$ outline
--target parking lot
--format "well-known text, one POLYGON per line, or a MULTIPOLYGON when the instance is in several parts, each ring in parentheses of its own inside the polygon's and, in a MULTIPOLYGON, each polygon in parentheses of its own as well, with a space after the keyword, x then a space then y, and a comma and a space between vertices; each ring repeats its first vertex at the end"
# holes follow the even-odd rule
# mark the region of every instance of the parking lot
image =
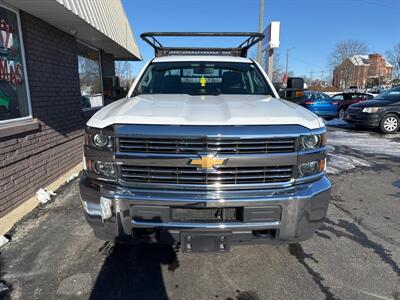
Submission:
POLYGON ((233 248, 231 252, 224 254, 196 254, 176 253, 171 247, 129 246, 114 245, 95 239, 85 221, 80 207, 77 180, 67 184, 52 203, 37 209, 16 226, 11 233, 11 242, 1 249, 0 276, 9 289, 6 297, 13 299, 220 299, 229 300, 284 299, 400 299, 400 134, 385 136, 377 132, 354 130, 342 122, 329 122, 329 133, 329 153, 328 172, 333 185, 331 203, 325 223, 312 240, 287 246, 249 246, 233 248))

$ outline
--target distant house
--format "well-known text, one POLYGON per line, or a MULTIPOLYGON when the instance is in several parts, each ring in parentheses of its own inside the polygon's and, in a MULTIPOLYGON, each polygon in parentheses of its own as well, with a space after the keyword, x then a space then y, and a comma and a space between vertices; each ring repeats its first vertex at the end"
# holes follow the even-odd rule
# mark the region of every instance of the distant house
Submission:
POLYGON ((355 55, 346 59, 334 69, 333 78, 333 84, 336 88, 341 89, 349 88, 351 86, 356 86, 359 88, 365 88, 386 83, 391 80, 393 67, 390 63, 389 64, 381 54, 370 54, 368 55, 355 55))

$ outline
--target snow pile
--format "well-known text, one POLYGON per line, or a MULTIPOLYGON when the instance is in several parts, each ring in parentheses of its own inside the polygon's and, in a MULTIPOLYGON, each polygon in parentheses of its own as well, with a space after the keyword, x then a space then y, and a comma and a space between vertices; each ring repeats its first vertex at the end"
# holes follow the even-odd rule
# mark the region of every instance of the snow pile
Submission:
POLYGON ((9 288, 8 287, 5 283, 0 281, 0 296, 4 296, 7 292, 9 288))
POLYGON ((73 174, 67 178, 66 183, 67 183, 71 181, 79 176, 79 173, 75 173, 73 174))
POLYGON ((9 239, 4 236, 0 235, 0 248, 9 242, 9 239))
POLYGON ((39 189, 39 190, 36 194, 37 200, 38 198, 39 203, 44 204, 51 200, 52 196, 54 196, 57 194, 52 191, 47 191, 43 189, 39 189))

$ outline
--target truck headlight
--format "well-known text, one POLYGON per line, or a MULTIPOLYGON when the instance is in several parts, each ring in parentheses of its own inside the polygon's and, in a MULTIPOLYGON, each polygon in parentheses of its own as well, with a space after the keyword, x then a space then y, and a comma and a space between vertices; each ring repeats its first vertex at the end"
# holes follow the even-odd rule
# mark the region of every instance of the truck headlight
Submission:
POLYGON ((379 108, 380 107, 367 107, 363 108, 362 112, 367 113, 374 113, 378 112, 379 108))
POLYGON ((322 160, 309 162, 298 165, 298 169, 299 177, 310 176, 321 172, 325 170, 325 159, 322 160))
POLYGON ((97 147, 101 148, 105 148, 110 142, 110 137, 102 134, 95 134, 93 137, 93 144, 97 147))
POLYGON ((85 144, 93 148, 95 148, 99 150, 112 150, 113 142, 113 137, 102 133, 100 133, 86 132, 85 137, 85 144))
POLYGON ((116 170, 115 163, 110 161, 102 161, 94 160, 96 161, 88 160, 86 162, 86 166, 88 170, 96 174, 101 175, 106 177, 115 178, 116 174, 116 170))
POLYGON ((301 136, 300 139, 300 151, 304 151, 311 150, 325 146, 327 141, 327 135, 328 134, 324 133, 319 135, 314 134, 301 136))

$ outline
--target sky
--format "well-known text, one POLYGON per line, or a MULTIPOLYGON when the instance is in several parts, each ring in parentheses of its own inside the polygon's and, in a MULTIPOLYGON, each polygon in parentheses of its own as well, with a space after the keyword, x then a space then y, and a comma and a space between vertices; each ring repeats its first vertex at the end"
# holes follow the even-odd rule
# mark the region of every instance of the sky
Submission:
MULTIPOLYGON (((400 8, 400 0, 265 0, 264 27, 272 21, 281 21, 281 26, 279 56, 280 65, 284 68, 287 48, 289 50, 289 70, 297 76, 305 75, 310 76, 312 71, 313 78, 327 77, 329 69, 328 60, 336 43, 349 39, 356 39, 365 42, 369 47, 371 53, 380 53, 384 54, 400 41, 399 26, 400 8)), ((153 49, 140 39, 140 33, 148 31, 258 31, 260 0, 122 0, 127 15, 133 30, 144 61, 132 63, 134 73, 138 72, 146 62, 154 56, 153 49)), ((191 39, 180 42, 175 39, 163 39, 166 45, 186 46, 196 41, 191 39)), ((223 46, 236 45, 239 40, 224 39, 216 41, 214 45, 223 46)), ((214 44, 213 40, 203 39, 195 45, 204 46, 214 44)), ((256 56, 256 46, 250 53, 251 58, 256 56)))

